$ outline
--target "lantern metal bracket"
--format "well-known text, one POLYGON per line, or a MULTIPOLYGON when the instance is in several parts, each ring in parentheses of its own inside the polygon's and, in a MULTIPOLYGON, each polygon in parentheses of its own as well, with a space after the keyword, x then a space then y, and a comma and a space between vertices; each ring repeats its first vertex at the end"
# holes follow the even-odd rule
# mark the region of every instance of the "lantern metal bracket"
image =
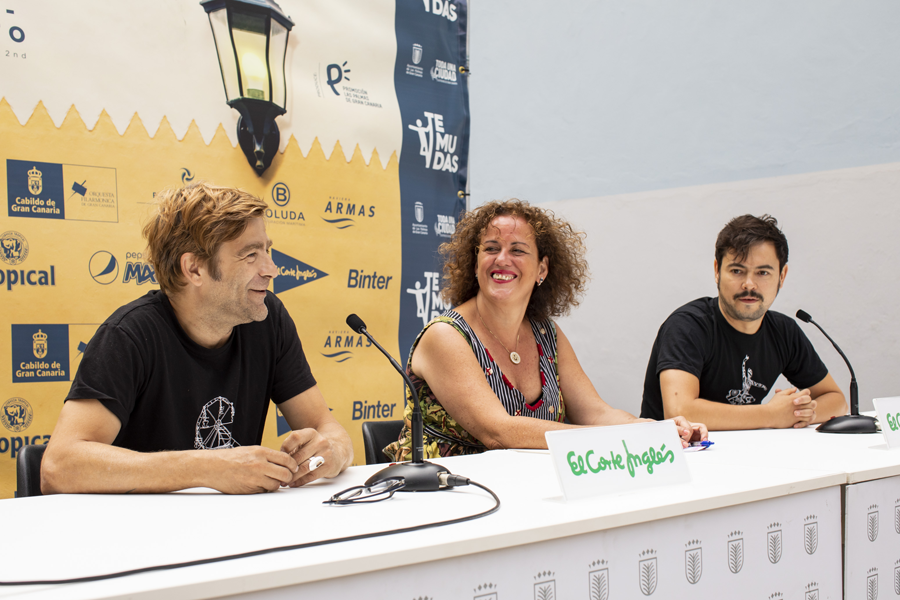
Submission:
POLYGON ((269 101, 246 98, 238 98, 228 102, 228 105, 238 111, 240 116, 237 125, 237 134, 239 145, 253 168, 259 176, 269 167, 278 151, 280 143, 280 133, 275 121, 275 117, 285 114, 286 110, 269 101))

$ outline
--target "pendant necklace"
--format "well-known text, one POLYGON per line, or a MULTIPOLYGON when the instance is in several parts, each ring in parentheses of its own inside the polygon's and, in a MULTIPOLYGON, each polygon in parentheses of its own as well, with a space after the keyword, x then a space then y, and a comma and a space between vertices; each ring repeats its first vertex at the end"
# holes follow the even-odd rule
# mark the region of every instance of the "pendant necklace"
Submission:
POLYGON ((514 351, 510 351, 496 335, 489 328, 484 321, 481 315, 476 302, 476 313, 483 325, 488 331, 501 345, 508 354, 511 362, 516 365, 520 364, 521 358, 517 351, 519 340, 519 333, 517 333, 516 349, 514 351))

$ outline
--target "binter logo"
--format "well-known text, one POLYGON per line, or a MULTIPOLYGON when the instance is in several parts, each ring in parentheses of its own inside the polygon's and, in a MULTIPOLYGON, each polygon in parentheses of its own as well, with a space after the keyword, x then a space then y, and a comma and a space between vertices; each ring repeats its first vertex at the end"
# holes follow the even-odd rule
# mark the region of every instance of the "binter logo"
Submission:
POLYGON ((455 154, 459 137, 445 132, 443 116, 439 114, 423 111, 425 122, 420 119, 416 119, 415 125, 409 124, 408 128, 418 134, 420 145, 419 154, 425 158, 425 168, 429 169, 454 173, 458 172, 458 158, 455 154))
POLYGON ((441 16, 452 22, 457 20, 457 7, 455 3, 450 0, 423 0, 424 5, 426 12, 441 16))

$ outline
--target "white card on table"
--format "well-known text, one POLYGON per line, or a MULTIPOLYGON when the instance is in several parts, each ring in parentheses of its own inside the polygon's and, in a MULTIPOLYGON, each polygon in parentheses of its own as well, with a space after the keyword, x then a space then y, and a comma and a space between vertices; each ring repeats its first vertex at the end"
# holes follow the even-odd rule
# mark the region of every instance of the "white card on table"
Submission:
POLYGON ((653 487, 690 482, 690 474, 675 424, 672 420, 624 425, 571 429, 545 432, 545 436, 562 490, 566 499, 571 500, 649 487, 653 487))

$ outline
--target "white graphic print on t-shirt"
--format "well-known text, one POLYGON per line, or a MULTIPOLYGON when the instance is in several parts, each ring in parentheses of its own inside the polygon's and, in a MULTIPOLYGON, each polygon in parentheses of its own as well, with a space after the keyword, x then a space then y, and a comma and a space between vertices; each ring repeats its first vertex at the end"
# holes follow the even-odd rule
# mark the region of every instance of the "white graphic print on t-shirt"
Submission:
POLYGON ((752 369, 747 369, 746 365, 750 356, 745 356, 742 365, 742 390, 730 390, 725 399, 730 403, 736 405, 750 404, 757 401, 750 392, 750 388, 755 386, 767 391, 767 386, 752 380, 752 369))
POLYGON ((195 449, 213 449, 230 448, 240 445, 233 438, 228 426, 233 423, 235 410, 233 403, 224 397, 219 396, 208 402, 202 409, 196 424, 194 445, 195 449))

